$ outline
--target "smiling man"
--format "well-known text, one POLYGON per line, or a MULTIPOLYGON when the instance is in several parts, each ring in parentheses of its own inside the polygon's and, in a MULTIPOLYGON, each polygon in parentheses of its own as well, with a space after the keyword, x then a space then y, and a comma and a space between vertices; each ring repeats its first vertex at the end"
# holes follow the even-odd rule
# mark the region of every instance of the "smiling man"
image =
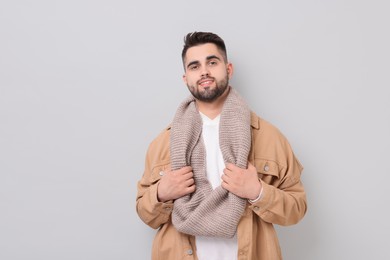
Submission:
POLYGON ((239 94, 228 83, 233 74, 233 66, 228 60, 224 41, 216 34, 205 32, 194 32, 186 35, 182 56, 185 73, 182 78, 192 95, 182 102, 178 108, 171 125, 160 134, 150 145, 147 153, 144 173, 138 184, 137 211, 141 219, 152 228, 158 228, 153 244, 152 259, 205 259, 209 260, 234 259, 249 259, 264 260, 283 259, 273 224, 292 225, 301 220, 306 212, 306 198, 304 189, 300 179, 302 167, 284 136, 274 127, 251 111, 239 94))
POLYGON ((232 74, 232 64, 227 62, 225 55, 219 51, 216 45, 211 43, 208 43, 188 49, 185 57, 183 57, 185 69, 185 74, 183 78, 193 96, 201 102, 212 103, 222 95, 227 90, 229 79, 232 74))

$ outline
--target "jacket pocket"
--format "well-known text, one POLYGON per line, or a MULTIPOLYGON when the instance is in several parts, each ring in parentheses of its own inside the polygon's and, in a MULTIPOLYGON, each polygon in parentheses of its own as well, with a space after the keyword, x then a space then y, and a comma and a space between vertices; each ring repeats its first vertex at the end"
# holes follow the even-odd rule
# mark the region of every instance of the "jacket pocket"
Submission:
POLYGON ((170 161, 168 160, 169 161, 164 161, 159 163, 152 167, 152 171, 150 177, 150 182, 153 184, 159 181, 167 169, 170 169, 170 161))
POLYGON ((257 171, 259 179, 260 179, 269 184, 272 184, 280 179, 280 170, 279 166, 275 161, 259 158, 255 158, 254 165, 257 171))

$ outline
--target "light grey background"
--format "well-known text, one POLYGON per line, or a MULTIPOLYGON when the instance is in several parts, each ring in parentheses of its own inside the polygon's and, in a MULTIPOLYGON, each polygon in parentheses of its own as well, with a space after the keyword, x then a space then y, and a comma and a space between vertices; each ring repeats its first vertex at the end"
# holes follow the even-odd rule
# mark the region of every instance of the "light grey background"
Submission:
POLYGON ((144 157, 148 144, 171 120, 178 104, 189 94, 181 79, 183 71, 180 57, 183 35, 194 30, 214 31, 225 39, 230 59, 236 67, 232 83, 246 99, 254 111, 278 127, 287 137, 305 168, 303 178, 308 197, 309 210, 304 220, 294 227, 277 227, 285 260, 389 259, 389 178, 390 116, 389 92, 390 50, 388 1, 337 0, 319 1, 141 1, 72 1, 4 1, 0 1, 0 259, 8 260, 25 259, 103 259, 149 259, 154 231, 140 221, 135 211, 136 184, 143 172, 144 157))

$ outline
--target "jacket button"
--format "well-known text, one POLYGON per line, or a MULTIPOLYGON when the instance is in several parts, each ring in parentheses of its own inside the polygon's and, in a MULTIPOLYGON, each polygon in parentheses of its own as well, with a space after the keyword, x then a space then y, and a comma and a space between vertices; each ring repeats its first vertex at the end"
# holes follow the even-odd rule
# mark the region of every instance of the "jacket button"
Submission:
POLYGON ((257 207, 256 205, 254 208, 255 211, 258 211, 259 209, 258 205, 257 207))
POLYGON ((193 252, 190 248, 188 251, 187 249, 187 254, 190 255, 194 254, 193 253, 193 252))
POLYGON ((159 174, 161 176, 165 175, 164 174, 164 171, 160 171, 159 174))
POLYGON ((269 166, 267 165, 264 166, 264 171, 267 172, 269 171, 269 166))

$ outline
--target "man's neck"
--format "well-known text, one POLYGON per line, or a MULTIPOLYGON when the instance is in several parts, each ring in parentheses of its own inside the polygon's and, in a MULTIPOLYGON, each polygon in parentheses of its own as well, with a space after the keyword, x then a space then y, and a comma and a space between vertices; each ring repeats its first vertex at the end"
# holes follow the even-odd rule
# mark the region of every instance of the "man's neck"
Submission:
POLYGON ((221 112, 225 101, 229 92, 229 88, 227 88, 223 94, 214 101, 212 102, 206 102, 198 100, 196 100, 196 103, 199 111, 208 117, 208 118, 213 119, 217 117, 221 112))

